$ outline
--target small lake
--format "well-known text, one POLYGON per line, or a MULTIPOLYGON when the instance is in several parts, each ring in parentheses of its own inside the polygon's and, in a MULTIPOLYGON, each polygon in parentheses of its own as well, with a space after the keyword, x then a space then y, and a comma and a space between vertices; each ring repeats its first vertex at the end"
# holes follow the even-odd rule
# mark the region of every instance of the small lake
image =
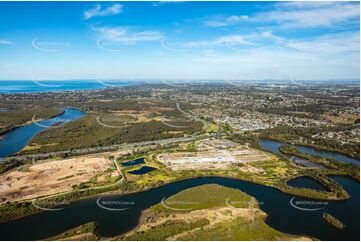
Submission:
POLYGON ((42 132, 50 128, 54 128, 53 125, 61 123, 69 122, 80 118, 86 115, 85 113, 77 109, 71 108, 64 108, 64 113, 58 116, 51 119, 45 120, 24 125, 16 128, 2 135, 2 139, 0 141, 0 158, 9 156, 18 152, 24 148, 28 143, 31 139, 41 132, 42 132))
POLYGON ((309 188, 309 189, 325 191, 327 190, 320 182, 316 180, 311 177, 307 176, 303 176, 299 177, 289 180, 287 183, 289 186, 303 188, 309 188))
POLYGON ((144 164, 145 163, 144 159, 146 158, 143 157, 141 158, 139 158, 134 160, 121 163, 124 167, 132 166, 140 164, 144 164))
POLYGON ((156 168, 147 166, 145 166, 141 167, 142 168, 136 170, 130 171, 128 173, 136 175, 140 175, 148 173, 152 171, 156 170, 156 168))
POLYGON ((153 205, 160 203, 163 198, 169 197, 185 189, 206 184, 216 184, 240 190, 256 198, 260 203, 260 208, 267 213, 266 223, 277 230, 291 234, 309 236, 323 240, 359 240, 360 230, 360 186, 358 182, 346 177, 332 177, 345 188, 350 195, 350 199, 343 201, 324 201, 319 211, 303 211, 291 206, 291 202, 315 202, 312 200, 287 194, 273 188, 229 178, 217 177, 201 177, 172 183, 142 192, 131 194, 102 197, 96 197, 72 202, 62 210, 52 211, 44 211, 4 223, 0 223, 0 240, 41 240, 64 232, 79 225, 94 221, 97 225, 97 234, 103 237, 115 236, 129 231, 137 226, 142 211, 153 205), (323 220, 321 214, 325 212, 330 213, 343 222, 347 226, 342 230, 336 229, 323 220), (111 211, 98 206, 99 200, 108 202, 112 208, 128 208, 128 210, 111 211))
MULTIPOLYGON (((347 156, 339 153, 337 152, 323 151, 319 151, 313 148, 308 147, 300 145, 295 145, 298 150, 304 153, 306 153, 312 155, 319 156, 327 158, 333 158, 339 161, 341 161, 345 162, 359 165, 359 160, 347 156)), ((267 150, 279 155, 286 157, 289 157, 286 155, 281 153, 279 149, 282 144, 281 142, 277 141, 264 139, 260 139, 260 144, 263 149, 267 150)), ((299 157, 295 156, 297 160, 306 160, 299 157)), ((320 165, 308 160, 307 162, 316 165, 320 165)), ((304 161, 303 163, 307 165, 304 161)))

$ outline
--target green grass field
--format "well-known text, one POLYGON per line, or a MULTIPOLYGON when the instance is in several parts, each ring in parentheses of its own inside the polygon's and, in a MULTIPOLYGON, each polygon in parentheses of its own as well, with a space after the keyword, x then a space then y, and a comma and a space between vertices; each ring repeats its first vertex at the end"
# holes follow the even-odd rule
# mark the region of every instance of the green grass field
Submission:
POLYGON ((222 241, 225 240, 232 241, 265 240, 290 240, 292 236, 284 234, 269 227, 264 221, 262 217, 257 217, 251 222, 245 218, 239 217, 229 221, 218 223, 211 227, 203 230, 198 230, 179 238, 179 240, 218 240, 222 241))
MULTIPOLYGON (((166 199, 164 202, 165 205, 176 209, 186 209, 187 211, 192 210, 207 209, 226 206, 227 202, 232 206, 239 208, 248 208, 252 201, 252 198, 248 195, 236 189, 229 188, 225 187, 215 184, 208 184, 184 190, 166 199)), ((154 207, 155 210, 162 211, 170 211, 161 204, 159 204, 154 207)))
POLYGON ((153 240, 159 241, 161 240, 165 240, 169 237, 176 234, 182 233, 182 232, 191 230, 195 228, 201 227, 206 225, 210 222, 206 219, 201 219, 196 221, 188 223, 187 223, 183 221, 174 221, 166 222, 151 229, 144 231, 135 232, 135 233, 129 236, 121 237, 122 240, 134 241, 153 240))

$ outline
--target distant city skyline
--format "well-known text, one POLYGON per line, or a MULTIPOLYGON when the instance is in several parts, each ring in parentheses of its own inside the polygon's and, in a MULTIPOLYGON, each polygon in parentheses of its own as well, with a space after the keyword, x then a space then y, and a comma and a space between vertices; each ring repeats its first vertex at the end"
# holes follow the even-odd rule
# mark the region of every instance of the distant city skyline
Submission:
POLYGON ((358 80, 360 75, 360 20, 359 2, 0 2, 0 80, 56 80, 79 79, 183 80, 288 80, 358 80))

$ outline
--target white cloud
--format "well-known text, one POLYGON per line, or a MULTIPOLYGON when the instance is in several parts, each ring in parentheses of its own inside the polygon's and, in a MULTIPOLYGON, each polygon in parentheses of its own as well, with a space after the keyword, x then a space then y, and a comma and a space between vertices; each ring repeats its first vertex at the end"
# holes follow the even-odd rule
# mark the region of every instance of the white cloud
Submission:
POLYGON ((298 50, 298 51, 309 52, 316 54, 328 54, 345 53, 349 52, 358 53, 360 50, 360 41, 359 32, 343 32, 336 34, 330 34, 307 40, 290 41, 287 45, 289 47, 298 50))
POLYGON ((128 27, 110 27, 104 26, 106 27, 93 27, 93 30, 98 34, 100 39, 111 41, 118 42, 125 44, 134 44, 138 42, 154 41, 158 41, 159 40, 163 37, 161 33, 156 31, 149 31, 131 32, 128 27))
MULTIPOLYGON (((245 34, 224 35, 217 37, 186 42, 173 42, 172 46, 176 45, 180 49, 194 52, 196 48, 200 51, 206 50, 207 55, 203 56, 199 56, 195 59, 201 60, 214 61, 218 62, 224 60, 231 62, 233 60, 237 62, 241 58, 232 56, 235 54, 247 55, 247 58, 256 62, 258 57, 265 58, 271 62, 272 58, 278 59, 279 61, 283 60, 285 62, 295 60, 310 61, 322 61, 324 66, 326 62, 337 62, 340 66, 347 57, 356 61, 359 59, 359 53, 360 49, 359 45, 360 41, 359 32, 342 32, 330 34, 326 34, 315 37, 300 38, 296 39, 283 37, 276 34, 269 30, 266 31, 256 32, 245 34), (213 51, 211 57, 208 50, 212 48, 223 53, 221 56, 216 56, 213 51)), ((303 66, 304 65, 301 61, 297 61, 297 65, 303 66)))
POLYGON ((100 16, 116 15, 122 12, 123 6, 120 4, 115 4, 104 9, 101 8, 103 7, 99 4, 98 3, 95 7, 84 12, 84 14, 83 14, 85 19, 89 19, 93 17, 100 16))
MULTIPOLYGON (((327 54, 323 53, 301 52, 295 50, 283 48, 277 48, 261 47, 257 48, 246 49, 241 52, 234 52, 230 54, 225 54, 222 52, 206 52, 201 55, 188 56, 188 62, 203 63, 199 66, 207 66, 210 72, 222 70, 223 74, 220 76, 231 75, 233 72, 238 78, 249 79, 286 79, 292 76, 297 79, 318 79, 329 78, 334 79, 341 78, 355 78, 360 74, 358 69, 359 63, 359 54, 356 52, 341 56, 335 53, 327 54)), ((195 67, 200 65, 193 64, 195 67)))
POLYGON ((229 35, 227 36, 223 36, 219 37, 216 41, 216 43, 221 44, 236 44, 249 45, 253 45, 254 43, 248 41, 245 39, 249 37, 248 36, 240 35, 229 35))
POLYGON ((260 36, 264 38, 270 39, 280 43, 283 43, 287 41, 286 39, 276 35, 274 35, 272 31, 265 31, 261 33, 260 36))
POLYGON ((174 3, 180 3, 185 1, 159 1, 157 2, 153 2, 152 6, 156 7, 161 6, 165 4, 174 3))
POLYGON ((205 24, 211 27, 222 27, 236 24, 244 20, 247 20, 249 17, 245 15, 234 15, 221 19, 215 20, 211 20, 205 21, 205 24))
POLYGON ((360 39, 359 32, 341 32, 312 37, 293 39, 279 36, 270 31, 264 31, 241 35, 227 35, 208 40, 202 40, 195 42, 183 43, 192 47, 200 47, 198 53, 194 51, 190 52, 185 57, 190 62, 203 63, 200 65, 219 67, 226 73, 230 73, 235 72, 239 76, 251 79, 256 78, 262 79, 267 78, 286 78, 292 76, 303 79, 342 78, 356 78, 359 74, 360 54, 360 39), (222 47, 229 47, 226 53, 222 47), (253 73, 248 76, 244 75, 250 71, 253 73), (260 71, 260 67, 267 68, 260 71))
POLYGON ((264 41, 269 40, 277 42, 282 43, 286 42, 287 40, 281 37, 277 36, 272 33, 272 31, 264 31, 262 32, 256 33, 256 32, 248 34, 235 34, 219 36, 219 37, 207 40, 194 41, 190 42, 185 42, 184 45, 190 47, 207 47, 219 45, 237 45, 254 46, 258 46, 263 45, 264 41))
POLYGON ((279 2, 274 4, 274 7, 287 8, 318 8, 327 6, 331 6, 337 4, 341 4, 343 3, 338 3, 334 1, 287 1, 284 2, 279 2))
POLYGON ((334 2, 332 3, 327 2, 325 3, 303 3, 296 2, 292 3, 278 3, 278 9, 273 11, 265 12, 260 13, 250 18, 250 21, 275 23, 284 28, 303 28, 326 27, 334 27, 339 24, 351 23, 354 21, 358 21, 360 15, 359 4, 334 2), (293 8, 289 7, 293 6, 293 8))
POLYGON ((303 28, 326 27, 334 27, 340 24, 352 24, 359 23, 360 7, 358 3, 346 2, 280 2, 274 4, 272 10, 268 11, 260 12, 252 16, 238 15, 240 16, 234 15, 223 17, 212 18, 204 22, 207 25, 211 27, 221 27, 239 24, 242 23, 264 23, 268 25, 272 24, 278 27, 287 28, 303 28))
POLYGON ((247 36, 243 35, 224 35, 226 36, 222 36, 215 38, 207 40, 201 40, 197 41, 185 42, 179 45, 183 45, 184 47, 188 47, 192 48, 199 47, 201 48, 206 47, 218 46, 225 45, 251 45, 255 44, 251 42, 246 40, 247 36))
POLYGON ((7 45, 13 45, 13 42, 7 40, 1 39, 0 40, 0 44, 7 45))

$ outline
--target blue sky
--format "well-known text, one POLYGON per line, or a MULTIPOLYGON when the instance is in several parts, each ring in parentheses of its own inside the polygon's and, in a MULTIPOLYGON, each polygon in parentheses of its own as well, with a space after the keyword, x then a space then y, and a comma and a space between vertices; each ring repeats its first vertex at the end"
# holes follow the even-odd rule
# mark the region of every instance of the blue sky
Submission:
POLYGON ((220 80, 266 80, 270 79, 319 80, 359 79, 360 52, 359 47, 360 15, 358 2, 0 2, 0 80, 62 79, 131 79, 220 80))

